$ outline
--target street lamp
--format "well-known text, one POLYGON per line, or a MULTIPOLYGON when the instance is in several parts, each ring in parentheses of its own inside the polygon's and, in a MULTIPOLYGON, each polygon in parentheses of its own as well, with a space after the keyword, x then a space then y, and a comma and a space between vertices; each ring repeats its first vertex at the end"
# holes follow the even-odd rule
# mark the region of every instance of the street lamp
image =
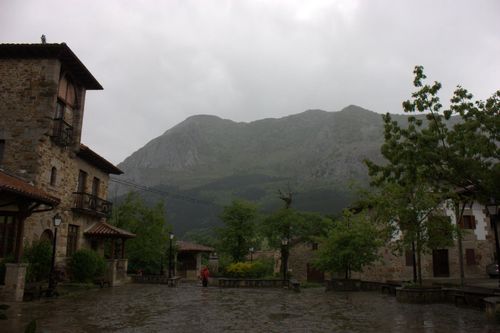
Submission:
POLYGON ((283 238, 281 242, 282 246, 282 256, 283 276, 283 280, 284 284, 287 280, 288 262, 288 240, 287 238, 283 238))
POLYGON ((53 242, 52 255, 50 271, 49 276, 49 284, 48 289, 46 295, 49 297, 53 296, 55 288, 55 278, 54 274, 55 268, 56 246, 57 238, 57 234, 58 228, 62 222, 62 219, 59 213, 58 213, 53 217, 52 221, 55 229, 54 232, 53 242))
POLYGON ((490 201, 486 206, 490 218, 490 222, 493 228, 494 232, 495 239, 496 253, 497 268, 497 272, 499 272, 499 289, 500 287, 500 250, 498 233, 497 228, 498 211, 499 205, 495 198, 490 198, 490 201))
POLYGON ((169 279, 172 278, 173 268, 173 259, 172 254, 173 256, 172 246, 172 242, 174 238, 174 234, 171 232, 169 232, 169 270, 168 277, 169 279))
POLYGON ((253 260, 254 247, 250 247, 249 249, 250 255, 250 260, 252 264, 253 260))

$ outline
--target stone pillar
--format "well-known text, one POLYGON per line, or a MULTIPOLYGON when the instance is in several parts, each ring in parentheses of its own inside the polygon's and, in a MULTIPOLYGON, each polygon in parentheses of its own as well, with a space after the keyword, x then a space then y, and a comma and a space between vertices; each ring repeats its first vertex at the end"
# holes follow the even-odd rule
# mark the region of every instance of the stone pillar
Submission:
POLYGON ((117 262, 117 273, 116 275, 118 282, 123 283, 130 281, 127 275, 128 263, 128 259, 118 259, 117 262))
POLYGON ((110 286, 112 286, 116 285, 117 281, 117 260, 115 259, 108 259, 107 262, 107 268, 106 275, 106 279, 110 286))
POLYGON ((6 263, 5 284, 3 290, 3 300, 8 301, 19 302, 23 300, 25 284, 25 280, 28 263, 6 263))
POLYGON ((201 270, 201 263, 202 255, 201 253, 197 253, 196 256, 196 274, 200 274, 199 273, 201 270))
POLYGON ((210 272, 218 272, 219 268, 219 259, 216 253, 211 253, 209 257, 209 261, 208 264, 210 272))

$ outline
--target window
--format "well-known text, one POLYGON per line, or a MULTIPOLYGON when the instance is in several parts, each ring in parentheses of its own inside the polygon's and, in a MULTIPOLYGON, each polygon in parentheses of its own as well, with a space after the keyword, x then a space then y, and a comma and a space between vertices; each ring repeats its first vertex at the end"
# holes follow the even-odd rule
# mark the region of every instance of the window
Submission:
POLYGON ((79 227, 75 225, 68 225, 67 245, 67 249, 66 256, 71 256, 76 252, 77 248, 77 244, 79 232, 79 227))
POLYGON ((97 197, 99 196, 99 193, 100 179, 96 177, 93 178, 92 187, 92 195, 93 195, 97 197))
POLYGON ((73 111, 76 107, 76 90, 70 78, 66 75, 62 75, 59 84, 58 95, 54 119, 54 128, 53 137, 57 144, 65 147, 71 145, 73 142, 73 133, 74 113, 73 111))
POLYGON ((459 227, 462 229, 475 229, 476 227, 475 219, 473 215, 464 215, 460 221, 459 222, 459 227))
POLYGON ((5 140, 0 140, 0 163, 1 165, 4 157, 5 147, 5 140))
POLYGON ((57 173, 57 169, 54 167, 52 167, 50 177, 50 184, 51 186, 55 186, 56 184, 57 173))
POLYGON ((477 265, 475 253, 475 250, 473 249, 467 249, 465 250, 466 260, 466 265, 470 266, 475 265, 477 265))
POLYGON ((72 110, 76 105, 76 94, 75 87, 71 79, 67 75, 63 75, 59 82, 58 99, 58 105, 59 103, 63 106, 65 106, 65 112, 68 109, 72 110))
POLYGON ((3 258, 13 253, 14 249, 15 229, 15 217, 11 215, 5 216, 0 216, 0 257, 3 258))
POLYGON ((314 251, 318 250, 318 243, 312 243, 311 245, 312 251, 314 251))
POLYGON ((80 169, 79 173, 77 189, 77 192, 81 193, 85 192, 86 186, 87 174, 85 171, 81 170, 80 169))
POLYGON ((414 259, 413 255, 413 251, 410 250, 406 250, 405 253, 405 265, 408 266, 413 266, 414 259))

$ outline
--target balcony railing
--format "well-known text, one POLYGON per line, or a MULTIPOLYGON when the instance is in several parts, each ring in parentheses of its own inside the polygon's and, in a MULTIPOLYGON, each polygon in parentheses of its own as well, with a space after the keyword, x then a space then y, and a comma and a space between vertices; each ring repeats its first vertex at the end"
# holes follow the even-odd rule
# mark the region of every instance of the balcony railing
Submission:
POLYGON ((110 217, 112 210, 112 203, 96 196, 88 193, 80 192, 74 192, 74 205, 73 210, 78 212, 96 216, 110 217))
POLYGON ((65 147, 71 145, 73 141, 73 127, 62 119, 63 118, 57 118, 52 120, 54 121, 53 133, 52 137, 55 142, 59 145, 65 147))

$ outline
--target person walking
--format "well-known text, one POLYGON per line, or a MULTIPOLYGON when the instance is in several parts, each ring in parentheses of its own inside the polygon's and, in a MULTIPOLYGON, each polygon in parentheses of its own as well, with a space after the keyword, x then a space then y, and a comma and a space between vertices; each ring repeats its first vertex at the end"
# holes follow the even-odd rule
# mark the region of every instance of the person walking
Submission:
POLYGON ((204 266, 201 271, 200 274, 200 275, 202 282, 203 287, 207 287, 208 283, 209 273, 208 267, 206 266, 204 266))

